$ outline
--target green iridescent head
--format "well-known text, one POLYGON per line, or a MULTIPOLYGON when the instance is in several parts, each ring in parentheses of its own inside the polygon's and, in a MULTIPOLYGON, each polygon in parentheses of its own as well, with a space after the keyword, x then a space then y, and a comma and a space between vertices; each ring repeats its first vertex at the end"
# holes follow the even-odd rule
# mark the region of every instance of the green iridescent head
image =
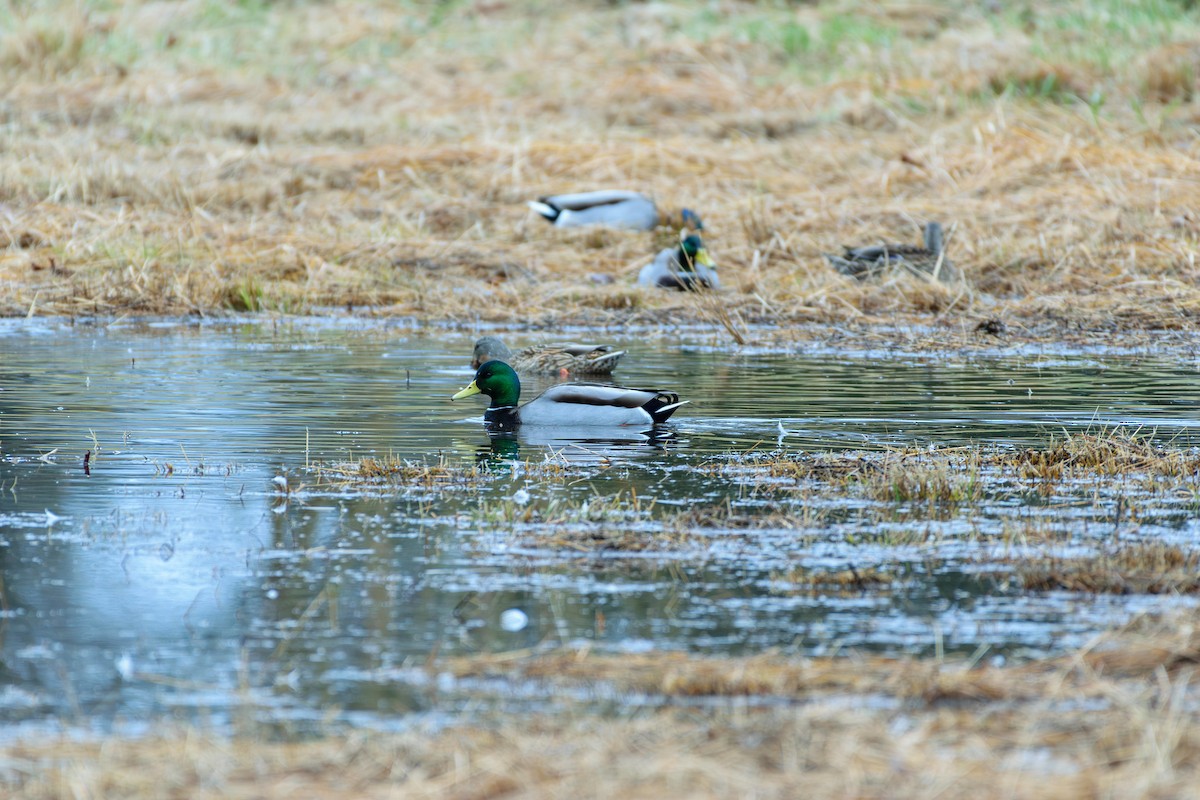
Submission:
POLYGON ((694 270, 696 264, 711 268, 715 267, 705 248, 699 235, 689 234, 681 240, 676 259, 683 268, 690 271, 694 270))
POLYGON ((478 369, 474 380, 466 387, 452 396, 453 401, 481 393, 491 398, 490 408, 516 406, 519 400, 520 384, 517 374, 508 364, 497 360, 484 362, 478 369))

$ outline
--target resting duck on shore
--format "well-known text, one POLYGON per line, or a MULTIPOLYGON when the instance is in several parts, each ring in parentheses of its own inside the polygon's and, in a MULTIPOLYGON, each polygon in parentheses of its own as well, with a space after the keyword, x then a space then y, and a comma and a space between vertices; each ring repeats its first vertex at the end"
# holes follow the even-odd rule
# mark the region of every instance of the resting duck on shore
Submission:
POLYGON ((484 416, 485 423, 494 428, 511 429, 521 425, 562 426, 649 426, 665 422, 684 403, 675 392, 636 389, 587 383, 562 384, 552 387, 526 404, 519 406, 520 382, 513 368, 502 361, 490 360, 481 365, 469 385, 452 396, 452 401, 482 393, 491 399, 484 416))
POLYGON ((680 211, 680 220, 662 219, 654 201, 641 193, 625 190, 602 190, 597 191, 545 196, 527 205, 556 227, 577 227, 591 225, 598 225, 635 230, 652 231, 662 222, 669 223, 680 221, 686 227, 701 229, 702 225, 699 216, 687 208, 680 211))
POLYGON ((610 375, 626 351, 616 351, 609 345, 574 344, 538 345, 528 347, 514 354, 495 336, 485 336, 476 341, 471 366, 477 369, 481 364, 494 359, 509 363, 518 373, 553 374, 565 378, 571 375, 610 375))
POLYGON ((934 220, 924 226, 924 245, 902 244, 885 244, 856 247, 845 247, 843 256, 824 254, 838 272, 860 280, 878 276, 888 267, 900 267, 919 272, 944 280, 952 280, 959 275, 944 253, 944 235, 941 225, 934 220))
POLYGON ((637 283, 642 285, 681 290, 715 289, 719 287, 716 265, 709 256, 698 234, 690 234, 683 237, 678 248, 666 248, 660 251, 654 260, 640 270, 637 283))

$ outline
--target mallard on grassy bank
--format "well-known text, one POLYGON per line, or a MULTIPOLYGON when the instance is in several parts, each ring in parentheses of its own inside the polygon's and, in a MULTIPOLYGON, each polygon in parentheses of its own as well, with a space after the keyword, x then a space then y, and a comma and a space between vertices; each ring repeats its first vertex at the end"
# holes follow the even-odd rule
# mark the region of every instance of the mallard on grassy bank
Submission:
POLYGON ((670 215, 663 217, 652 199, 640 193, 626 190, 602 190, 596 191, 546 196, 528 203, 529 207, 557 227, 575 227, 597 225, 635 230, 652 231, 660 224, 681 224, 685 227, 698 230, 703 227, 699 216, 689 209, 682 209, 678 216, 670 215))
POLYGON ((677 248, 666 248, 660 251, 654 261, 642 268, 638 277, 638 284, 680 290, 717 289, 719 285, 716 267, 698 234, 690 234, 683 237, 677 248))

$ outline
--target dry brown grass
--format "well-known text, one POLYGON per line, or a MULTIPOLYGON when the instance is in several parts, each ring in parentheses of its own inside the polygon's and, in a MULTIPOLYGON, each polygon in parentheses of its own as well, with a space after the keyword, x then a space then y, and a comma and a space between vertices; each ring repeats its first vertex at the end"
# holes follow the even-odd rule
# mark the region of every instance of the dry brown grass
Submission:
POLYGON ((1066 558, 1042 557, 1016 563, 1016 575, 1022 587, 1032 591, 1064 590, 1074 592, 1113 594, 1200 594, 1200 553, 1161 543, 1136 543, 1123 545, 1110 552, 1104 552, 1085 557, 1066 558))
MULTIPOLYGON (((512 468, 510 463, 500 460, 499 464, 484 461, 474 464, 455 463, 445 458, 425 460, 402 458, 392 455, 377 457, 366 457, 356 461, 327 463, 317 462, 308 465, 307 470, 312 476, 316 486, 335 486, 354 489, 366 489, 383 486, 387 487, 406 486, 426 488, 447 488, 457 486, 474 486, 492 481, 499 477, 511 477, 512 468)), ((573 473, 561 463, 546 460, 538 461, 531 460, 520 463, 520 473, 529 479, 560 480, 573 473)))
POLYGON ((1068 435, 1044 448, 1023 450, 1010 456, 1001 456, 1001 463, 1015 468, 1022 478, 1055 481, 1074 476, 1089 474, 1114 476, 1136 473, 1184 479, 1195 475, 1200 468, 1200 457, 1189 448, 1169 447, 1153 439, 1153 431, 1134 431, 1121 428, 1099 433, 1084 433, 1068 435))
POLYGON ((980 480, 978 455, 971 453, 954 452, 938 454, 920 453, 893 456, 884 461, 881 470, 864 475, 863 482, 868 495, 876 499, 898 503, 923 504, 932 512, 954 508, 960 505, 978 502, 983 496, 983 486, 980 480))
POLYGON ((611 797, 943 797, 947 798, 1190 797, 1200 780, 1200 727, 1192 710, 1197 699, 1193 673, 1200 658, 1200 634, 1189 617, 1138 623, 1062 658, 1016 666, 861 657, 798 659, 769 654, 750 658, 699 658, 678 654, 602 656, 582 651, 537 655, 523 653, 441 661, 431 669, 456 676, 530 680, 562 688, 561 703, 590 687, 605 686, 640 697, 709 697, 707 705, 647 705, 612 718, 583 712, 525 718, 518 724, 489 717, 456 728, 396 734, 353 733, 300 742, 273 742, 248 733, 230 740, 191 730, 165 730, 140 740, 14 742, 4 748, 2 784, 11 797, 32 800, 65 797, 164 798, 611 797), (728 701, 744 697, 774 698, 765 704, 728 701))
POLYGON ((375 484, 410 484, 428 487, 477 483, 488 478, 487 473, 474 466, 455 465, 442 460, 431 463, 398 458, 394 456, 367 457, 355 462, 319 463, 309 466, 318 484, 332 484, 359 486, 367 486, 375 484))
POLYGON ((895 584, 898 580, 894 575, 874 568, 860 568, 851 567, 845 570, 831 571, 816 571, 805 568, 797 568, 784 573, 772 575, 772 579, 777 585, 776 591, 827 596, 858 596, 868 591, 878 591, 895 584))
POLYGON ((543 325, 712 322, 736 340, 792 337, 795 322, 930 319, 967 332, 983 318, 1007 318, 1011 336, 1058 336, 1078 328, 1192 328, 1200 308, 1196 266, 1198 185, 1192 62, 1200 28, 1192 13, 1168 26, 1147 13, 1072 1, 1020 13, 975 4, 775 5, 722 1, 715 10, 684 4, 461 3, 448 12, 434 6, 356 2, 228 5, 195 1, 171 5, 8 4, 13 22, 0 38, 5 150, 0 168, 0 314, 212 313, 229 308, 294 313, 347 305, 437 320, 476 319, 543 325), (662 242, 641 233, 555 231, 526 212, 523 201, 547 191, 627 185, 649 191, 667 208, 699 208, 727 284, 719 301, 634 288, 632 276, 662 242), (942 285, 905 275, 861 285, 833 273, 819 255, 844 243, 918 239, 921 221, 937 218, 949 226, 951 255, 966 281, 942 285), (750 333, 756 320, 787 324, 778 334, 750 333), (591 273, 612 274, 614 285, 592 285, 591 273), (1104 14, 1130 15, 1112 26, 1104 14))
POLYGON ((876 453, 780 453, 752 456, 705 466, 710 475, 738 479, 754 487, 756 492, 769 493, 816 487, 844 491, 847 486, 860 485, 869 497, 883 501, 952 507, 975 504, 984 498, 985 488, 1003 477, 1017 481, 1020 486, 1054 492, 1070 481, 1087 480, 1096 485, 1127 485, 1150 491, 1193 491, 1200 468, 1200 458, 1193 448, 1158 439, 1154 430, 1117 427, 1107 430, 1053 435, 1043 447, 1014 450, 1002 447, 905 448, 876 453))

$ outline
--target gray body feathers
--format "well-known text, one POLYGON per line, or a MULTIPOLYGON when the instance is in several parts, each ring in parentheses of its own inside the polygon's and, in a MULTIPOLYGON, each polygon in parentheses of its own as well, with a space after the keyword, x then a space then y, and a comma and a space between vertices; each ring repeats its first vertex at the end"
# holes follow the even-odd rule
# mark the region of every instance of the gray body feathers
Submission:
POLYGON ((605 190, 601 191, 545 196, 529 203, 530 207, 557 227, 575 227, 591 225, 600 225, 617 228, 648 231, 656 229, 659 221, 659 213, 653 200, 637 192, 622 190, 605 190))
POLYGON ((680 290, 715 289, 721 285, 715 269, 711 269, 701 264, 692 264, 690 270, 680 263, 678 248, 663 248, 653 261, 640 270, 637 283, 641 285, 680 290))

